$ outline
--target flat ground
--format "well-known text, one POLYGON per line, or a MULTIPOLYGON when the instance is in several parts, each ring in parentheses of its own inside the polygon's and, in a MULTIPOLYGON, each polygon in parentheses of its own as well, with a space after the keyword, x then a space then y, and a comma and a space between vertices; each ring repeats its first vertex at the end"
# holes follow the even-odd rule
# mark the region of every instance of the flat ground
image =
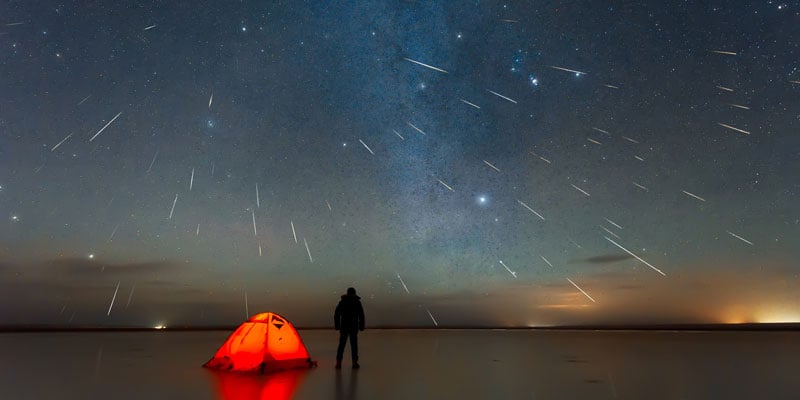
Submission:
POLYGON ((756 399, 797 399, 800 392, 800 332, 693 332, 465 330, 368 330, 360 335, 361 370, 351 371, 348 352, 341 372, 333 368, 337 336, 334 331, 300 331, 313 358, 319 361, 318 368, 263 377, 215 373, 200 367, 224 341, 230 332, 148 332, 12 333, 0 334, 0 348, 3 352, 0 391, 1 399, 144 399, 171 398, 211 399, 287 398, 304 399, 756 399))

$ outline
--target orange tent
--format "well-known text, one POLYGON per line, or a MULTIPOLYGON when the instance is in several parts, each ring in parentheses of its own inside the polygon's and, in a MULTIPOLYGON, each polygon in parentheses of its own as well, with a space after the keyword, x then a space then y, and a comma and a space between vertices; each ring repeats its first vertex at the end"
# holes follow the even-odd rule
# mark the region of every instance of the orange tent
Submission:
POLYGON ((295 368, 307 368, 317 364, 310 359, 308 352, 299 335, 293 326, 289 321, 275 313, 268 312, 255 315, 245 322, 241 324, 217 351, 213 358, 202 366, 209 368, 219 370, 242 372, 258 372, 262 373, 295 368))

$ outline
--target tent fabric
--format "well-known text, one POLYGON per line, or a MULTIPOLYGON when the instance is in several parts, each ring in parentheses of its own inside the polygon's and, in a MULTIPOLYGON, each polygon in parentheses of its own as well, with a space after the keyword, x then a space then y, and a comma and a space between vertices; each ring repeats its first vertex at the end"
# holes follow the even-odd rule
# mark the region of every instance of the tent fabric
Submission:
POLYGON ((276 313, 264 312, 253 316, 237 328, 204 366, 211 369, 242 372, 258 372, 262 373, 295 368, 305 368, 316 365, 310 358, 307 350, 296 330, 290 322, 276 313))

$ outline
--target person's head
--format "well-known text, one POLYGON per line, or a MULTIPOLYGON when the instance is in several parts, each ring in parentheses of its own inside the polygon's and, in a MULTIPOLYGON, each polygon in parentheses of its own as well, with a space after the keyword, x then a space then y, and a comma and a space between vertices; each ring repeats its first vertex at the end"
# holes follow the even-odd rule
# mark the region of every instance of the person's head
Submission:
POLYGON ((356 295, 356 291, 355 288, 351 287, 349 287, 346 292, 348 294, 346 295, 352 296, 356 295))

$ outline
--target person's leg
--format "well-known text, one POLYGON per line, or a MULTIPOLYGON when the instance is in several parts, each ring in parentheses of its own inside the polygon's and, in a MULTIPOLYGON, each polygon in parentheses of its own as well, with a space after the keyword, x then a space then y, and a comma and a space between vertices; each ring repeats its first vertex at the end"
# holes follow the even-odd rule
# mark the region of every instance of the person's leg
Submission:
POLYGON ((338 332, 340 333, 340 334, 336 357, 337 367, 339 367, 341 363, 342 357, 343 359, 343 354, 347 339, 348 336, 346 331, 342 330, 338 332))
POLYGON ((350 334, 351 357, 354 365, 357 365, 359 357, 358 356, 358 340, 357 338, 358 332, 357 330, 353 330, 350 334))

